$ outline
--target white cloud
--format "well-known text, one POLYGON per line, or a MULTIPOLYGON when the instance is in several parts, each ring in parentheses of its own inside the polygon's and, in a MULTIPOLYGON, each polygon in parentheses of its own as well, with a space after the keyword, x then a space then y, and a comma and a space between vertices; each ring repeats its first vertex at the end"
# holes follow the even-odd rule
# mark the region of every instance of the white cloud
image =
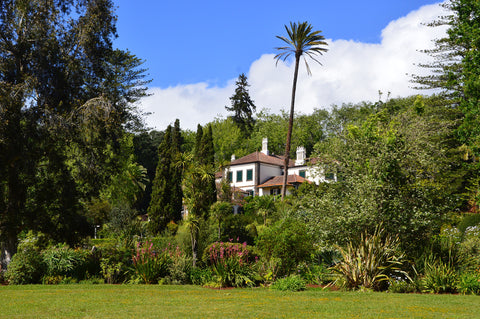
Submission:
MULTIPOLYGON (((343 40, 328 40, 328 52, 319 58, 322 67, 313 61, 309 62, 313 75, 307 76, 304 64, 301 65, 296 94, 296 111, 308 113, 317 108, 327 108, 333 104, 352 103, 378 100, 380 90, 384 93, 391 92, 391 97, 404 96, 422 93, 414 90, 408 74, 419 74, 427 72, 413 64, 428 62, 430 57, 418 51, 431 48, 433 44, 432 40, 441 37, 445 34, 445 28, 433 28, 423 25, 434 20, 440 15, 445 14, 444 9, 437 5, 428 5, 392 22, 382 30, 382 40, 380 44, 372 44, 343 40)), ((142 107, 146 112, 156 112, 147 118, 147 124, 161 130, 179 117, 182 128, 195 129, 197 123, 204 124, 210 121, 219 114, 226 114, 225 105, 230 105, 229 96, 233 95, 235 78, 224 88, 210 87, 205 83, 201 83, 171 87, 165 89, 155 88, 151 90, 152 96, 142 100, 142 107)), ((276 67, 272 54, 265 54, 252 63, 248 76, 251 96, 258 108, 268 108, 275 113, 282 109, 289 109, 293 71, 293 64, 279 62, 276 67)))
POLYGON ((180 119, 181 127, 195 130, 198 123, 203 124, 210 122, 216 116, 224 111, 234 88, 234 82, 230 81, 226 88, 213 87, 209 87, 207 83, 201 83, 185 85, 180 85, 164 89, 158 88, 153 88, 149 90, 150 96, 142 99, 140 106, 143 111, 151 114, 145 118, 147 126, 160 130, 164 130, 169 124, 173 124, 176 118, 180 119))

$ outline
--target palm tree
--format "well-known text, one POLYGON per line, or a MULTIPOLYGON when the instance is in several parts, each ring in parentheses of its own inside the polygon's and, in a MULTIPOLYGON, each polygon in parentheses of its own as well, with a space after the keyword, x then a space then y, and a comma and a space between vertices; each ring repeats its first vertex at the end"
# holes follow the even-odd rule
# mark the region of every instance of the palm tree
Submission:
MULTIPOLYGON (((300 59, 304 54, 318 63, 321 64, 315 57, 316 53, 321 55, 328 50, 323 46, 329 45, 324 41, 325 39, 320 33, 323 31, 312 31, 312 27, 307 21, 300 23, 294 23, 290 22, 290 28, 285 24, 285 28, 289 37, 278 36, 276 37, 283 41, 288 45, 283 47, 277 47, 276 49, 281 51, 273 58, 277 60, 276 65, 281 60, 285 61, 290 55, 294 54, 295 58, 295 66, 292 89, 290 114, 285 151, 285 159, 284 164, 285 170, 282 191, 282 200, 284 199, 286 191, 286 187, 288 175, 289 155, 290 151, 292 130, 293 124, 294 110, 296 87, 297 82, 299 65, 300 59)), ((311 75, 311 71, 304 55, 304 58, 308 74, 311 75)))

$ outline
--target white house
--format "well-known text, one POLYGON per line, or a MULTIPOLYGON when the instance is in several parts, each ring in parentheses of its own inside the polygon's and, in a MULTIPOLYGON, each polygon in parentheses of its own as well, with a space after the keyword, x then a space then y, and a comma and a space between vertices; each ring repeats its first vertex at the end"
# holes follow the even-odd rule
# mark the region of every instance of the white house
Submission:
MULTIPOLYGON (((252 196, 273 195, 280 194, 283 182, 284 166, 284 157, 268 153, 268 138, 262 139, 262 151, 249 154, 241 158, 237 159, 232 155, 230 166, 225 169, 224 175, 230 182, 230 186, 234 189, 238 189, 252 196)), ((304 146, 297 148, 297 157, 295 161, 289 161, 288 177, 287 182, 287 195, 295 188, 306 181, 318 184, 323 181, 335 180, 336 176, 332 174, 325 176, 323 169, 313 165, 307 165, 308 163, 315 164, 314 161, 306 158, 306 152, 304 146)))

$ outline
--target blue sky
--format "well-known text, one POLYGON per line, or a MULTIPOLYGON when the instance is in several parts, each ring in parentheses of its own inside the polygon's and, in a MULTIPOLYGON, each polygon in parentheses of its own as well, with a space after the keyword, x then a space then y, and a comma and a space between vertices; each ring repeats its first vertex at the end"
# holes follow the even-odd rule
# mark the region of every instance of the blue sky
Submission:
MULTIPOLYGON (((391 72, 407 73, 412 70, 401 70, 392 59, 395 54, 396 30, 410 32, 411 37, 423 36, 411 50, 423 49, 422 44, 429 45, 424 35, 416 33, 415 28, 422 28, 419 21, 424 16, 427 23, 435 9, 433 5, 442 2, 437 0, 402 0, 290 1, 201 1, 115 0, 118 18, 117 26, 119 37, 115 42, 116 47, 129 50, 144 60, 152 82, 150 86, 155 97, 141 104, 144 110, 156 113, 146 121, 150 126, 162 129, 178 117, 189 129, 196 126, 192 116, 202 124, 212 120, 214 116, 226 116, 224 106, 229 103, 228 97, 233 93, 234 81, 241 72, 247 74, 251 88, 251 94, 259 109, 266 108, 276 112, 288 104, 288 95, 278 97, 280 88, 291 81, 288 62, 282 72, 282 65, 276 71, 267 65, 275 52, 274 47, 281 44, 275 36, 285 34, 284 25, 292 21, 308 21, 317 30, 321 30, 329 42, 331 50, 325 54, 324 69, 313 70, 320 77, 320 73, 335 74, 343 72, 341 61, 351 66, 350 71, 357 68, 355 75, 361 74, 365 70, 358 68, 357 63, 373 63, 390 60, 391 72), (377 60, 367 61, 359 57, 377 55, 377 60), (352 53, 356 53, 359 60, 355 61, 352 53), (389 48, 394 49, 389 56, 389 48), (271 73, 270 78, 264 75, 271 73), (269 87, 264 86, 269 81, 269 87)), ((378 80, 381 74, 373 74, 362 80, 383 87, 365 89, 365 96, 361 98, 361 92, 354 96, 338 96, 334 91, 344 86, 343 90, 349 90, 345 80, 340 78, 331 83, 334 76, 322 79, 314 76, 308 78, 308 90, 322 90, 326 84, 332 85, 330 89, 309 100, 303 99, 298 111, 307 113, 316 108, 327 108, 333 104, 375 99, 372 92, 389 91, 397 95, 404 95, 405 89, 398 89, 399 83, 378 80)), ((411 42, 405 33, 397 41, 411 42)), ((401 44, 396 50, 403 49, 401 44)))

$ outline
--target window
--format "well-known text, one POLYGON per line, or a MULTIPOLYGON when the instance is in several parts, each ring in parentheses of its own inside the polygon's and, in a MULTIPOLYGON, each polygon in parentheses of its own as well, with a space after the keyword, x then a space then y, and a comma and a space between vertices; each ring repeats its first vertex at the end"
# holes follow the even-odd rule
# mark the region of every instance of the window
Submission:
POLYGON ((254 196, 254 190, 249 190, 247 191, 248 195, 249 196, 254 196))
POLYGON ((230 170, 227 174, 227 178, 228 182, 232 182, 233 180, 233 174, 230 170))
POLYGON ((253 179, 253 169, 248 169, 246 172, 246 181, 252 181, 253 179))
POLYGON ((243 172, 244 171, 241 170, 237 171, 236 176, 236 182, 242 182, 243 180, 243 172))
POLYGON ((325 179, 328 180, 334 180, 335 176, 334 173, 330 172, 329 172, 325 174, 325 179))
POLYGON ((304 177, 302 178, 306 178, 306 171, 304 170, 300 170, 299 172, 299 176, 304 177))
POLYGON ((271 189, 270 191, 270 195, 280 195, 280 189, 274 188, 276 189, 271 189))

